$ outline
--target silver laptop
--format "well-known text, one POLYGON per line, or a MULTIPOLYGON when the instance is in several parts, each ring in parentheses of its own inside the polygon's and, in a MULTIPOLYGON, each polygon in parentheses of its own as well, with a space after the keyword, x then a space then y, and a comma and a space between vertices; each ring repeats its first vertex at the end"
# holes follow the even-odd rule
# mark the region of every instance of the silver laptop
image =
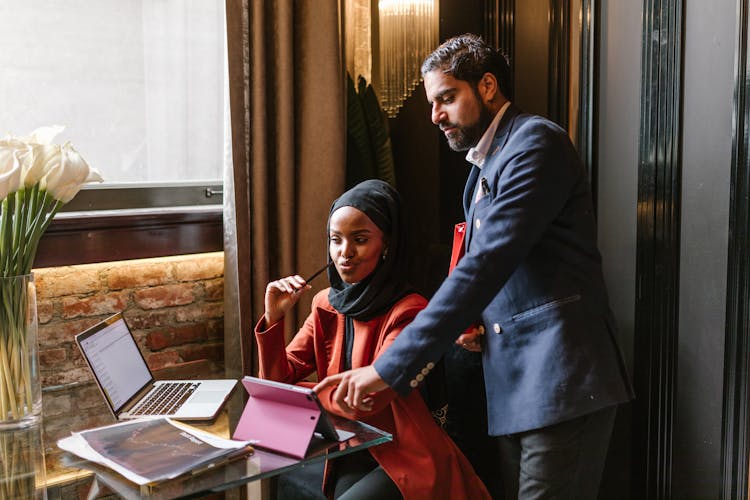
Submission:
POLYGON ((121 313, 117 313, 77 335, 75 340, 91 370, 112 414, 119 420, 164 416, 182 420, 213 420, 218 414, 236 385, 237 380, 155 380, 136 342, 121 313))

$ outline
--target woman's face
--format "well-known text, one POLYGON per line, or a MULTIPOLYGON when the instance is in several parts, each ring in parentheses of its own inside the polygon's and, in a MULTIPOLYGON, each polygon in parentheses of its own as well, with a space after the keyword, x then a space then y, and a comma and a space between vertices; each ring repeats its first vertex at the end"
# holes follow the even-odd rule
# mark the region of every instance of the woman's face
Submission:
POLYGON ((334 211, 329 221, 329 252, 339 274, 345 282, 351 284, 359 282, 371 274, 376 268, 382 257, 385 246, 383 233, 364 212, 350 206, 343 206, 334 211))

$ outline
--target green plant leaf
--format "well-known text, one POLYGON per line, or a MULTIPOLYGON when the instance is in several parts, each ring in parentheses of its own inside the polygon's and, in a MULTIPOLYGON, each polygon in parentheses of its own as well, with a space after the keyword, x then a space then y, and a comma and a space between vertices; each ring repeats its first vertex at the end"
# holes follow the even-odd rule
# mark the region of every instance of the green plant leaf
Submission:
POLYGON ((374 154, 370 135, 361 101, 355 89, 351 75, 347 74, 348 85, 347 104, 347 161, 346 184, 348 188, 363 180, 375 177, 374 154))
MULTIPOLYGON (((387 119, 381 107, 377 97, 371 85, 367 85, 364 91, 360 93, 366 121, 369 131, 373 151, 374 159, 375 172, 378 178, 387 182, 391 185, 395 187, 396 183, 393 157, 387 119)), ((364 78, 360 79, 364 82, 364 78)))

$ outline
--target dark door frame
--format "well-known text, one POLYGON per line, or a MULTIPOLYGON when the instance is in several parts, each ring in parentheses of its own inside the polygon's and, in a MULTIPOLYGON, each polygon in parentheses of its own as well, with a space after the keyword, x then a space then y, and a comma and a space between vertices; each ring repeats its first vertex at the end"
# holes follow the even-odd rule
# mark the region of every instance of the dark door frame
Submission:
POLYGON ((735 61, 735 89, 733 102, 734 122, 732 142, 731 189, 730 193, 725 348, 724 399, 722 441, 722 484, 721 499, 748 499, 748 430, 750 426, 750 339, 748 334, 750 330, 750 231, 750 104, 748 93, 750 86, 750 66, 748 62, 748 34, 749 30, 748 0, 740 0, 738 7, 738 34, 735 61))

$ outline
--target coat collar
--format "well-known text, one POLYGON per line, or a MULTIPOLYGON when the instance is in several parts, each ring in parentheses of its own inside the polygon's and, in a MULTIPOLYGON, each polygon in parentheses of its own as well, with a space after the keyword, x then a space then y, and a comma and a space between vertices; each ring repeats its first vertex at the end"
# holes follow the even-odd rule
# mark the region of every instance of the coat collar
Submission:
POLYGON ((482 136, 474 147, 470 148, 466 156, 466 160, 480 168, 482 168, 483 164, 492 144, 494 137, 507 110, 512 103, 508 100, 499 110, 492 120, 482 136))
POLYGON ((493 140, 486 156, 488 158, 498 153, 509 139, 516 118, 521 112, 520 108, 512 103, 503 115, 498 126, 493 140))
MULTIPOLYGON (((345 316, 337 311, 329 302, 326 293, 323 300, 316 305, 320 329, 330 341, 329 347, 330 351, 327 375, 338 373, 344 371, 343 365, 344 361, 343 357, 345 330, 345 316)), ((383 316, 379 316, 368 321, 353 320, 355 334, 352 355, 352 367, 356 368, 369 364, 368 360, 379 339, 371 331, 382 326, 383 316)))

